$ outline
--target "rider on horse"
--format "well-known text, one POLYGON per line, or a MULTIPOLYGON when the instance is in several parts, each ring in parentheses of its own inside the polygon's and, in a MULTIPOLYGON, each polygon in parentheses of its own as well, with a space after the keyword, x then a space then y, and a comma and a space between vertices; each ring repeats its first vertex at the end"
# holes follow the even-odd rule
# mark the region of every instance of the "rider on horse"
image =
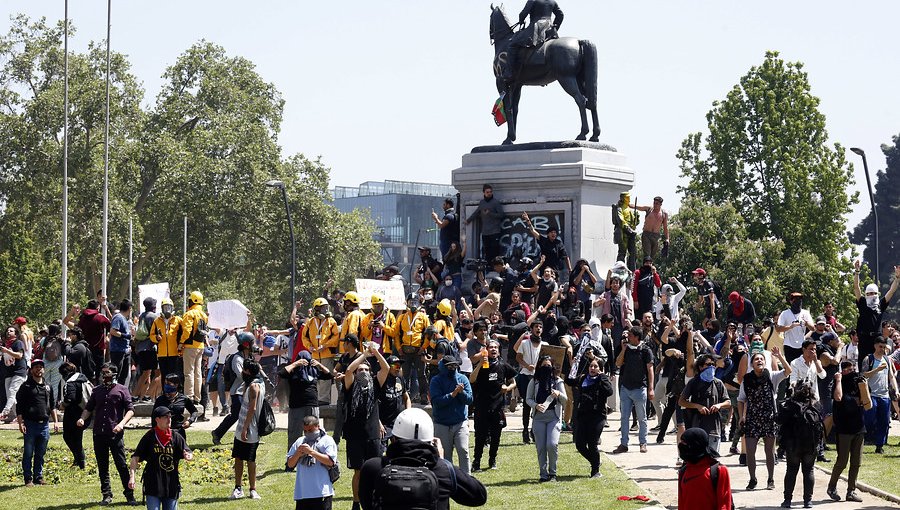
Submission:
POLYGON ((508 84, 512 82, 518 70, 518 58, 522 48, 539 48, 547 39, 554 39, 558 37, 557 32, 565 16, 555 0, 527 0, 526 4, 520 14, 518 24, 523 28, 513 36, 507 56, 507 63, 503 70, 502 77, 508 84), (525 29, 525 20, 530 16, 530 25, 525 29))

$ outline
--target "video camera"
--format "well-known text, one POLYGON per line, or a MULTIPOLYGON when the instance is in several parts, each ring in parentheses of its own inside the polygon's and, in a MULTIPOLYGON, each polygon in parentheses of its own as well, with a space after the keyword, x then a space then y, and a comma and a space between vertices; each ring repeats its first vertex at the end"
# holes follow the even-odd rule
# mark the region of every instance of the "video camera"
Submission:
POLYGON ((466 269, 470 271, 481 272, 485 272, 488 268, 488 261, 484 259, 467 259, 465 265, 466 269))

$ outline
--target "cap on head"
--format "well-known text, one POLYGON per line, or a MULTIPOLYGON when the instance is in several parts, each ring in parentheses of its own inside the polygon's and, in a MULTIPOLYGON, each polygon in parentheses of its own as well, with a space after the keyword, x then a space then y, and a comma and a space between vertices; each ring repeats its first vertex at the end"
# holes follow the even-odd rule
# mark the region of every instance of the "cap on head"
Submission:
POLYGON ((434 437, 434 426, 431 418, 426 411, 418 408, 412 408, 404 410, 400 413, 395 420, 392 434, 396 437, 401 439, 414 440, 425 442, 431 442, 434 437))
POLYGON ((390 355, 386 357, 386 361, 388 365, 393 365, 402 363, 398 356, 392 355, 390 355))
POLYGON ((43 367, 44 365, 44 360, 39 358, 37 359, 33 359, 31 362, 31 368, 33 368, 38 365, 39 365, 43 367))
POLYGON ((825 324, 827 323, 826 319, 824 315, 821 315, 816 318, 816 324, 825 324))
POLYGON ((20 316, 15 318, 14 323, 20 325, 25 325, 27 322, 27 318, 23 317, 24 316, 20 316))
POLYGON ((443 363, 445 367, 454 366, 459 367, 460 363, 459 359, 452 355, 445 355, 442 359, 442 363, 443 363))
POLYGON ((158 406, 153 409, 152 414, 152 418, 155 419, 164 416, 171 416, 172 412, 168 407, 164 406, 158 406))
POLYGON ((702 268, 697 267, 692 273, 693 275, 706 276, 707 274, 707 272, 702 268))

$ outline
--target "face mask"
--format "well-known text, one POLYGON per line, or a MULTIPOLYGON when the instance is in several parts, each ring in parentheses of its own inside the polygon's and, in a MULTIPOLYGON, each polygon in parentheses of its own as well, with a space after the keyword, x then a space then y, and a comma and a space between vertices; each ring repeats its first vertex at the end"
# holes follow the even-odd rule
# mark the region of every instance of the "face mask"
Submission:
POLYGON ((636 345, 631 345, 633 344, 629 343, 627 345, 630 350, 636 350, 640 348, 640 344, 636 345))
POLYGON ((178 392, 177 391, 177 387, 175 386, 167 384, 163 386, 163 392, 169 394, 178 392))
POLYGON ((712 382, 714 378, 714 368, 715 367, 711 366, 704 369, 700 374, 700 378, 705 382, 712 382))
POLYGON ((371 381, 371 375, 369 371, 361 371, 356 374, 356 379, 360 381, 363 385, 367 386, 371 381))
POLYGON ((453 281, 451 280, 445 280, 444 285, 448 287, 452 285, 453 283, 453 281))
POLYGON ((103 374, 102 377, 104 385, 109 387, 113 385, 115 381, 115 374, 103 374))
POLYGON ((242 378, 245 384, 250 384, 255 380, 255 376, 254 376, 250 374, 246 374, 242 373, 242 378))
POLYGON ((427 301, 429 301, 433 299, 433 294, 429 293, 426 293, 424 296, 424 300, 427 301))
POLYGON ((793 301, 792 300, 790 308, 792 312, 792 313, 797 314, 801 312, 802 306, 802 299, 797 299, 793 301))
POLYGON ((311 432, 306 432, 304 433, 305 439, 307 443, 313 443, 318 440, 320 434, 318 430, 311 432))
POLYGON ((172 307, 167 305, 162 308, 162 312, 164 317, 167 318, 171 318, 172 314, 173 316, 174 308, 172 307))
POLYGON ((868 307, 874 310, 878 309, 879 301, 879 297, 878 295, 874 295, 872 296, 866 296, 866 303, 868 307))

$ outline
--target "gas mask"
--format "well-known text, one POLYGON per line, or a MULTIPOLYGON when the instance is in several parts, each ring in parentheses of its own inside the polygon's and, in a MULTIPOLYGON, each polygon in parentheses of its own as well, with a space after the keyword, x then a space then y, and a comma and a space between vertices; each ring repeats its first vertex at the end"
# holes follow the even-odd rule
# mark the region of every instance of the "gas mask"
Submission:
POLYGON ((167 304, 162 306, 162 313, 163 315, 166 319, 171 318, 174 312, 174 307, 173 305, 169 305, 167 304))

